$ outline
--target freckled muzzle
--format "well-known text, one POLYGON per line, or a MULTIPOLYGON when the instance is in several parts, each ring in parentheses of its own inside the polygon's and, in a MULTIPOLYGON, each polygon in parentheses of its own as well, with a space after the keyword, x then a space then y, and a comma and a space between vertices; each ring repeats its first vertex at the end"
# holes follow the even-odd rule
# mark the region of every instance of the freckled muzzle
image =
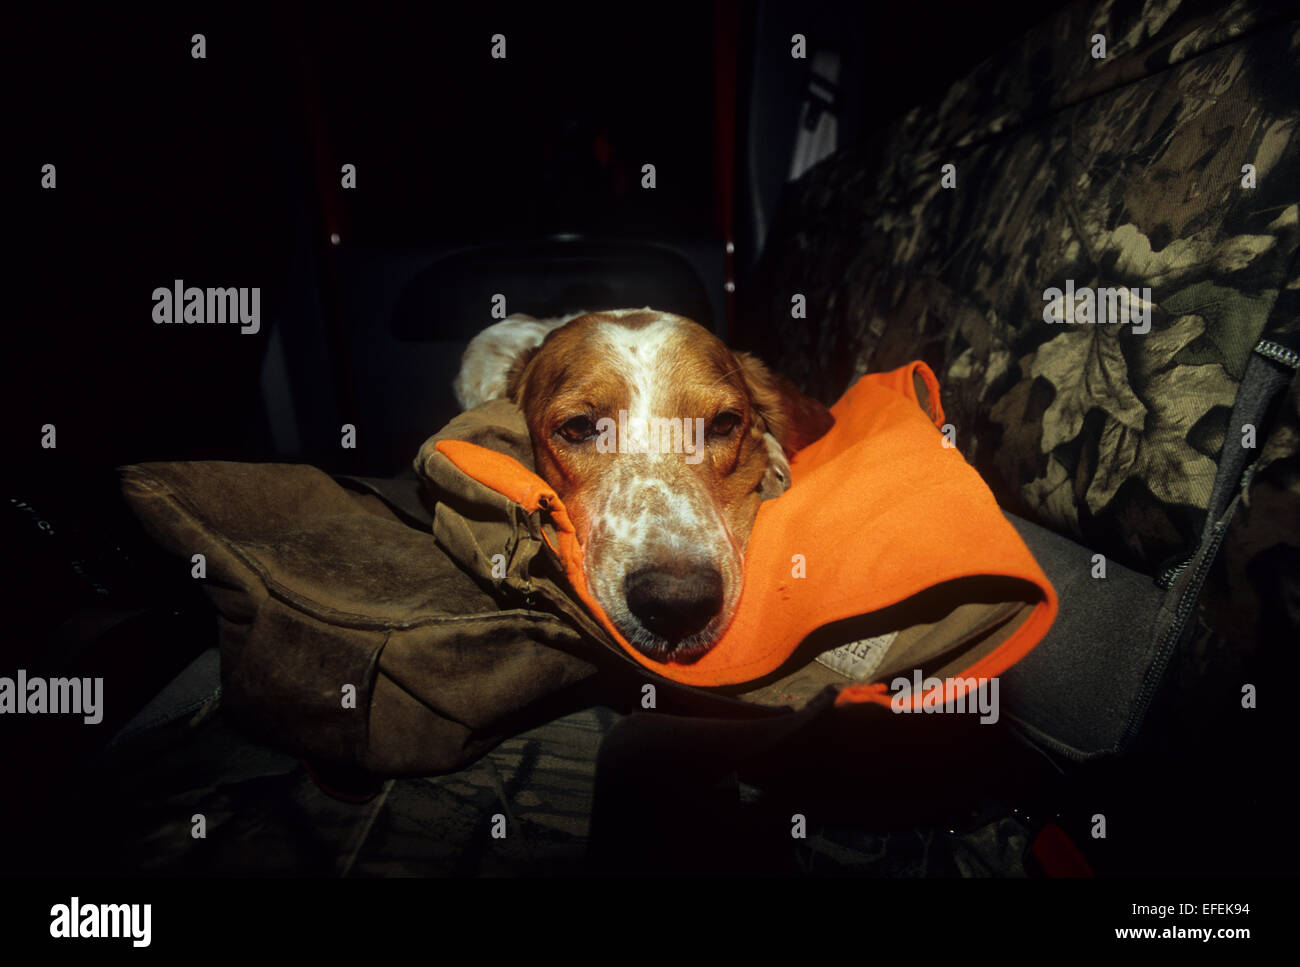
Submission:
POLYGON ((590 591, 626 640, 641 652, 658 661, 693 661, 707 652, 725 629, 737 603, 742 580, 741 555, 725 524, 700 487, 688 478, 673 480, 634 479, 634 474, 613 474, 608 489, 596 495, 599 511, 593 514, 584 563, 590 591))

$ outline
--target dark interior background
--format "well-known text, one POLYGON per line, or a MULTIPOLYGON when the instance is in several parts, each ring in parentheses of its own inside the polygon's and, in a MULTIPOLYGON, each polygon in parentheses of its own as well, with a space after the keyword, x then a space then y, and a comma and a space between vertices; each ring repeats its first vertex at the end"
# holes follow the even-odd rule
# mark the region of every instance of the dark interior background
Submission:
POLYGON ((791 33, 841 54, 840 144, 870 137, 899 112, 941 94, 948 83, 1060 4, 1012 3, 992 14, 969 4, 931 0, 881 7, 813 2, 656 5, 639 17, 605 6, 394 5, 375 9, 291 4, 244 11, 217 4, 148 10, 56 8, 12 16, 16 115, 6 140, 14 218, 7 226, 18 257, 4 386, 7 448, 29 472, 61 481, 148 459, 300 460, 331 470, 392 476, 406 468, 420 441, 455 413, 449 385, 466 340, 489 322, 489 294, 506 293, 509 311, 543 312, 636 303, 678 310, 724 333, 744 335, 744 319, 727 320, 725 235, 737 243, 732 273, 744 287, 787 171, 809 64, 789 58, 791 33), (261 287, 262 333, 247 337, 228 327, 154 326, 151 292, 179 277, 188 285, 261 287), (339 448, 339 426, 358 426, 357 450, 339 448), (488 57, 491 35, 507 35, 507 60, 488 57), (40 168, 57 165, 58 190, 41 190, 40 168), (357 189, 339 187, 341 164, 357 165, 357 189), (57 426, 57 451, 40 448, 40 426, 57 426), (656 164, 657 188, 640 189, 640 165, 656 164), (207 59, 190 58, 190 35, 206 34, 207 59), (732 164, 720 145, 734 131, 732 164), (729 233, 724 195, 735 198, 729 233))

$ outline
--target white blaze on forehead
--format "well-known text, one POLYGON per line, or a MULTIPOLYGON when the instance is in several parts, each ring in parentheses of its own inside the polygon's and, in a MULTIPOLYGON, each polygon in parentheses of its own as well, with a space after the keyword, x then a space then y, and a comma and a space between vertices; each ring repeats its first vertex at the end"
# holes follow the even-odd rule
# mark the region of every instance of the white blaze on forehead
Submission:
MULTIPOLYGON (((658 647, 663 642, 630 612, 625 597, 625 576, 644 568, 661 566, 668 561, 688 560, 716 568, 722 577, 724 601, 718 622, 725 622, 733 612, 740 593, 743 572, 741 552, 703 480, 684 463, 677 468, 662 461, 683 461, 683 455, 646 445, 652 419, 687 420, 695 414, 672 412, 676 387, 671 366, 684 334, 681 320, 665 317, 636 330, 605 320, 597 332, 602 351, 600 362, 626 381, 628 451, 611 454, 605 469, 588 487, 582 499, 589 510, 591 527, 584 567, 594 597, 629 640, 640 646, 658 647)), ((715 633, 712 625, 701 635, 715 633)))
POLYGON ((678 322, 670 319, 660 319, 640 329, 632 329, 614 322, 603 323, 601 334, 607 348, 613 354, 613 367, 626 382, 629 394, 627 407, 629 448, 635 443, 643 450, 648 441, 650 421, 653 417, 683 417, 687 415, 656 411, 670 382, 670 357, 680 336, 678 322))

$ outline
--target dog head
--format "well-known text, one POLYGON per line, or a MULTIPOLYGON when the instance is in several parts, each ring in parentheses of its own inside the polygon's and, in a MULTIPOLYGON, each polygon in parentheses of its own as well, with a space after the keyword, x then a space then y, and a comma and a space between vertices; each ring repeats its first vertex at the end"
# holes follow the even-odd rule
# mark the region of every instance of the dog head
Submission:
POLYGON ((628 642, 656 661, 692 662, 709 650, 729 623, 741 593, 744 553, 761 501, 783 494, 790 481, 788 457, 825 433, 834 421, 827 410, 749 354, 732 352, 713 334, 685 317, 645 309, 592 313, 547 324, 526 317, 492 326, 468 352, 456 387, 463 406, 484 401, 463 387, 490 386, 485 392, 507 396, 521 407, 529 429, 537 471, 564 501, 584 551, 585 576, 592 595, 628 642))

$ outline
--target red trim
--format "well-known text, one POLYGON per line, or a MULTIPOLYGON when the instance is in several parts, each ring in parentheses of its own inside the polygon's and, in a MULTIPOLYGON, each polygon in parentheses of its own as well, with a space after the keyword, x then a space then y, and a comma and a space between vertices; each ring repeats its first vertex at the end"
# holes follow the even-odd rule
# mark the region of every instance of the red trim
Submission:
MULTIPOLYGON (((740 18, 738 0, 714 0, 714 199, 714 227, 724 246, 724 281, 734 281, 733 255, 725 250, 726 243, 734 241, 734 182, 737 80, 737 50, 740 18)), ((726 339, 729 343, 735 339, 734 292, 724 292, 726 311, 725 327, 726 339)))
POLYGON ((1046 876, 1057 878, 1089 878, 1095 876, 1085 857, 1060 827, 1053 823, 1049 823, 1041 829, 1031 845, 1031 853, 1046 876))

